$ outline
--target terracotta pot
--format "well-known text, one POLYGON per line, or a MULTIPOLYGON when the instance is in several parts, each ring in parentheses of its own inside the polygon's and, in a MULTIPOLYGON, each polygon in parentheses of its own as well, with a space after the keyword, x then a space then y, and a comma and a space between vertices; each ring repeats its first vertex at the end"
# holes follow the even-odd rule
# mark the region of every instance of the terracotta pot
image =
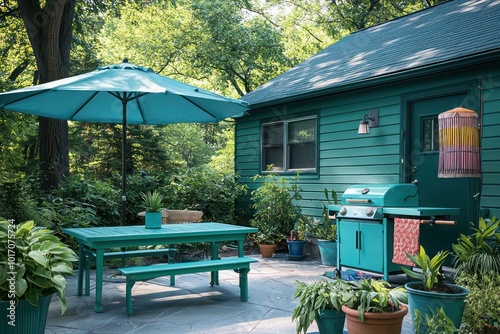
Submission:
POLYGON ((275 244, 259 244, 259 248, 261 253, 262 258, 271 258, 273 255, 277 245, 275 244))
POLYGON ((402 329, 402 323, 405 316, 408 312, 408 307, 404 305, 400 305, 400 311, 389 313, 376 313, 368 312, 364 314, 364 323, 361 322, 358 316, 358 310, 351 309, 344 305, 342 308, 346 315, 347 328, 349 334, 375 333, 380 334, 400 334, 402 329))

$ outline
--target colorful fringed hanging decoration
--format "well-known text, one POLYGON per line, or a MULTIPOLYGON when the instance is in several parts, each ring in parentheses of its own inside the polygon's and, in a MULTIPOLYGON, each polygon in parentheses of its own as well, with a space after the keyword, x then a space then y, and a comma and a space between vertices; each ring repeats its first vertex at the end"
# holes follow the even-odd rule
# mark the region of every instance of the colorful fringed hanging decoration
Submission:
POLYGON ((481 178, 480 144, 478 114, 470 109, 459 107, 442 113, 438 115, 439 129, 439 155, 438 178, 481 178))

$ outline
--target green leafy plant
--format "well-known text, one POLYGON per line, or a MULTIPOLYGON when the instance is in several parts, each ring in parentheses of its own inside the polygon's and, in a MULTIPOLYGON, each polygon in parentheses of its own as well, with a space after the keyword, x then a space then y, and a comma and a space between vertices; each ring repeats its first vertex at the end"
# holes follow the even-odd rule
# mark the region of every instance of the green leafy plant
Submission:
POLYGON ((66 281, 63 275, 74 275, 71 263, 78 260, 76 254, 56 237, 51 230, 41 227, 37 227, 33 221, 27 221, 17 226, 4 219, 0 219, 0 253, 2 258, 0 262, 0 301, 26 299, 31 305, 37 305, 38 297, 56 293, 59 298, 62 314, 68 308, 65 297, 66 281), (10 289, 14 281, 15 293, 10 289))
POLYGON ((457 278, 463 272, 472 275, 478 274, 479 275, 493 271, 500 274, 500 235, 497 231, 500 225, 500 221, 493 217, 487 222, 482 218, 479 219, 478 228, 471 228, 476 232, 469 236, 461 234, 456 243, 451 245, 454 253, 453 263, 456 269, 456 274, 457 278))
POLYGON ((431 315, 427 314, 423 315, 418 309, 415 309, 415 334, 432 334, 436 333, 445 334, 458 333, 459 331, 454 325, 453 321, 446 315, 442 307, 435 310, 431 310, 431 315))
POLYGON ((293 229, 293 225, 300 214, 300 208, 295 205, 292 201, 302 199, 301 189, 298 185, 299 174, 291 178, 292 182, 291 185, 286 177, 278 177, 276 174, 270 173, 263 176, 257 174, 254 178, 254 182, 258 179, 263 179, 263 184, 251 193, 251 198, 254 203, 252 207, 255 211, 254 215, 250 222, 252 226, 263 230, 263 226, 270 226, 275 227, 278 232, 284 237, 293 229))
POLYGON ((407 253, 407 257, 417 266, 422 269, 422 273, 418 273, 407 268, 402 267, 403 272, 409 276, 423 281, 424 285, 426 291, 432 291, 436 285, 442 283, 443 278, 443 274, 441 272, 441 268, 449 253, 448 251, 441 251, 436 254, 432 259, 426 254, 424 247, 420 244, 420 249, 418 253, 414 256, 407 253))
POLYGON ((322 279, 311 283, 296 281, 296 290, 294 291, 293 298, 298 300, 299 304, 294 309, 292 317, 292 321, 296 321, 296 329, 297 333, 301 332, 305 333, 315 319, 319 311, 326 309, 340 310, 345 301, 353 297, 348 284, 344 281, 339 279, 334 281, 322 279))
POLYGON ((277 228, 277 227, 269 225, 261 225, 258 232, 253 236, 253 238, 257 243, 262 244, 275 244, 283 239, 284 239, 284 235, 279 232, 277 228))
POLYGON ((466 298, 466 305, 463 316, 463 321, 464 327, 463 332, 468 333, 500 333, 500 295, 498 291, 500 284, 500 276, 497 272, 491 271, 486 273, 470 275, 463 271, 456 279, 456 283, 469 289, 469 293, 466 298))
POLYGON ((163 204, 163 196, 156 190, 152 192, 142 193, 141 195, 143 199, 144 203, 145 210, 148 212, 159 212, 164 207, 163 204))
POLYGON ((314 229, 315 225, 313 220, 312 218, 300 215, 300 217, 298 217, 293 229, 290 233, 288 240, 292 241, 297 240, 304 240, 309 232, 314 229))
POLYGON ((337 227, 335 221, 331 219, 329 214, 328 205, 332 204, 337 204, 338 202, 337 194, 335 190, 328 191, 325 187, 324 192, 326 203, 322 201, 323 208, 322 213, 323 223, 317 221, 310 233, 322 240, 333 241, 337 241, 337 227))
POLYGON ((406 304, 408 302, 406 290, 402 287, 391 288, 390 284, 383 280, 376 280, 372 278, 368 279, 364 278, 358 281, 349 281, 348 284, 350 285, 353 292, 353 297, 346 301, 345 305, 350 308, 358 310, 358 316, 362 323, 364 320, 364 313, 367 312, 386 313, 399 311, 401 302, 406 304))

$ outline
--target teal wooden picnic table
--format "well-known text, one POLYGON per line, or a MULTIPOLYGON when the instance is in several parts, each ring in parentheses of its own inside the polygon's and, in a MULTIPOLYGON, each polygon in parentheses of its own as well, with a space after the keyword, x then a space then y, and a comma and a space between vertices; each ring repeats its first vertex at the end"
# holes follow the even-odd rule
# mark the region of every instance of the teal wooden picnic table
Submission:
MULTIPOLYGON (((94 310, 101 313, 103 309, 102 300, 102 292, 104 261, 104 254, 106 250, 128 247, 141 246, 149 246, 205 242, 211 243, 211 258, 215 260, 218 256, 218 242, 225 241, 237 241, 237 249, 238 257, 244 257, 244 241, 247 234, 256 233, 256 228, 212 222, 205 223, 171 224, 164 224, 158 229, 146 229, 144 225, 134 226, 97 227, 89 228, 66 228, 62 230, 64 234, 75 237, 79 244, 78 285, 78 296, 82 295, 83 274, 85 270, 86 250, 95 250, 96 273, 95 305, 94 310)), ((218 284, 218 273, 212 273, 212 280, 218 284)))

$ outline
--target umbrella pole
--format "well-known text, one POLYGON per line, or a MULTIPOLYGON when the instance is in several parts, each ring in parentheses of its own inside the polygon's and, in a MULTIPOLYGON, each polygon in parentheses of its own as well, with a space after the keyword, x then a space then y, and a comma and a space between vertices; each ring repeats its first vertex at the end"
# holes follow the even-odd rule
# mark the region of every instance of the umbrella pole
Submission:
POLYGON ((126 226, 126 123, 127 125, 126 116, 126 110, 127 100, 124 95, 124 97, 122 100, 123 109, 123 113, 122 136, 122 194, 121 198, 122 204, 122 226, 126 226))

